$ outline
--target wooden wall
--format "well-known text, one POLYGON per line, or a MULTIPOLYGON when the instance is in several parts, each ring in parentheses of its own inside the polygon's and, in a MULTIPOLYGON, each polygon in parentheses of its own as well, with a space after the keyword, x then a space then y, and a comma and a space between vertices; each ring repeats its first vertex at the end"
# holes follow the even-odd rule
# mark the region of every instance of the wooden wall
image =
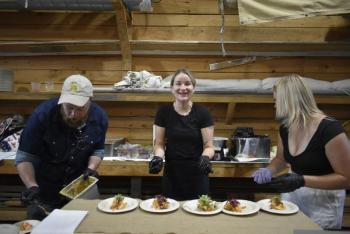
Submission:
MULTIPOLYGON (((219 30, 221 23, 216 0, 164 0, 154 4, 154 13, 132 13, 128 22, 128 37, 132 52, 132 70, 137 71, 146 70, 165 77, 181 67, 186 67, 193 71, 197 78, 216 79, 261 79, 295 73, 312 78, 331 81, 350 78, 350 60, 348 56, 344 56, 344 52, 349 51, 350 21, 348 15, 340 16, 324 16, 247 26, 239 26, 237 11, 228 8, 225 13, 225 47, 230 55, 225 57, 221 55, 219 30), (209 64, 217 62, 241 58, 245 54, 253 53, 270 54, 275 52, 278 56, 271 59, 214 71, 209 71, 209 64)), ((114 12, 0 12, 0 69, 9 69, 14 71, 14 92, 30 92, 30 82, 35 81, 43 83, 49 79, 55 82, 55 91, 59 92, 62 82, 68 75, 79 73, 86 75, 97 86, 109 86, 120 80, 125 73, 114 12)), ((98 102, 109 113, 110 123, 108 137, 124 136, 134 143, 151 144, 153 116, 160 103, 143 101, 145 102, 98 102)), ((238 104, 232 124, 226 124, 225 119, 227 104, 223 103, 213 104, 209 100, 207 104, 215 119, 215 135, 230 137, 237 126, 252 126, 257 134, 269 134, 275 145, 278 126, 274 119, 274 111, 273 104, 262 104, 246 103, 238 104)), ((17 112, 28 116, 39 101, 31 100, 16 101, 0 100, 0 119, 17 112)), ((350 109, 348 104, 328 105, 319 106, 328 114, 334 116, 344 122, 350 118, 350 109)), ((348 134, 350 129, 347 125, 348 134)))

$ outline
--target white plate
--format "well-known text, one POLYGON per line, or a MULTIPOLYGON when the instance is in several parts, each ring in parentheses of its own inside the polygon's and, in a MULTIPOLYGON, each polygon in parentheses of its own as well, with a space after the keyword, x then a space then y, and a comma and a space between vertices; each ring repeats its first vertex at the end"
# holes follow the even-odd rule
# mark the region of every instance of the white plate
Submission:
POLYGON ((299 210, 298 206, 295 204, 291 202, 283 200, 282 201, 286 208, 287 209, 282 210, 272 209, 270 207, 271 204, 270 199, 264 199, 257 202, 261 209, 268 212, 278 214, 293 214, 298 212, 299 210))
POLYGON ((18 227, 19 231, 19 234, 23 234, 30 233, 33 229, 34 227, 40 223, 40 221, 36 220, 23 220, 25 221, 21 221, 14 224, 14 225, 18 227), (21 231, 20 229, 20 225, 23 223, 26 222, 32 225, 32 229, 31 227, 30 229, 21 231))
POLYGON ((179 208, 179 203, 175 200, 168 198, 167 199, 168 203, 169 201, 169 207, 166 209, 156 209, 152 207, 152 204, 154 200, 154 198, 152 198, 141 202, 140 204, 140 208, 146 211, 156 213, 164 213, 173 211, 179 208))
POLYGON ((217 207, 218 208, 212 211, 205 211, 198 209, 197 204, 198 206, 198 199, 194 199, 196 200, 190 200, 185 202, 182 206, 182 208, 186 211, 194 214, 203 215, 211 215, 220 213, 222 209, 224 203, 216 202, 217 207))
POLYGON ((125 207, 121 209, 111 209, 110 207, 112 204, 114 197, 100 201, 98 204, 98 209, 104 212, 109 213, 120 213, 130 211, 138 207, 138 201, 135 199, 128 197, 124 197, 124 202, 128 203, 127 204, 126 207, 125 207))
POLYGON ((260 206, 254 202, 246 200, 237 200, 240 204, 241 206, 245 206, 245 208, 243 208, 241 212, 226 210, 224 207, 227 201, 222 204, 224 204, 223 207, 222 211, 227 214, 234 215, 242 216, 245 215, 250 215, 255 213, 259 211, 260 210, 260 206))

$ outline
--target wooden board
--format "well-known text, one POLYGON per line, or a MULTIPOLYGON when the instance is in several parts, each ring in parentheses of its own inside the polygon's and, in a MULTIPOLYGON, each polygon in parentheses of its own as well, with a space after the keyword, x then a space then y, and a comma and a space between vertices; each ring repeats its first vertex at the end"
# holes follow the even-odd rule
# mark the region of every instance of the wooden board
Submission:
MULTIPOLYGON (((132 26, 154 26, 171 27, 175 26, 190 27, 203 27, 201 26, 221 27, 221 15, 219 14, 215 15, 201 14, 192 15, 188 14, 148 14, 137 12, 132 13, 132 26)), ((239 15, 225 15, 224 18, 225 19, 224 24, 225 28, 228 27, 238 26, 245 27, 280 28, 319 28, 342 27, 346 27, 350 26, 350 21, 346 17, 341 15, 335 16, 320 16, 304 18, 300 19, 288 20, 283 20, 272 22, 267 23, 255 24, 244 26, 240 25, 239 19, 239 15)))
MULTIPOLYGON (((224 40, 231 41, 258 42, 258 41, 267 42, 273 41, 280 42, 313 42, 346 41, 350 34, 350 28, 274 28, 252 27, 225 27, 224 40)), ((151 26, 147 27, 134 26, 132 40, 177 40, 184 41, 188 40, 197 41, 220 41, 220 27, 155 27, 151 26)))

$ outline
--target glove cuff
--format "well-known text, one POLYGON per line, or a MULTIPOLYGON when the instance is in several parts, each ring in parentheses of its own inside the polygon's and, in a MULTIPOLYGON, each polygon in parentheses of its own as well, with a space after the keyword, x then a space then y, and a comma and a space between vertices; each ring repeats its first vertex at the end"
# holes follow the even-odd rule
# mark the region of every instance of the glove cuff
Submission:
POLYGON ((210 160, 210 157, 207 155, 202 155, 203 158, 208 158, 206 159, 210 160))
POLYGON ((33 191, 40 191, 40 190, 39 186, 34 185, 34 186, 29 187, 28 190, 33 191))
POLYGON ((156 158, 157 159, 162 159, 163 161, 164 158, 160 156, 154 155, 152 159, 156 158))

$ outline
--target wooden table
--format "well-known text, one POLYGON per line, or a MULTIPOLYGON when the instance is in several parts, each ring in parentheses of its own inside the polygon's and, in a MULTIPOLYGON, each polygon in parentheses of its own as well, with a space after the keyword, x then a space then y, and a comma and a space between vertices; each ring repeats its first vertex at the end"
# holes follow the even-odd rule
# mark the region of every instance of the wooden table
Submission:
POLYGON ((162 234, 166 233, 179 234, 215 234, 213 233, 228 234, 236 233, 245 234, 269 234, 273 233, 284 234, 293 234, 294 229, 317 230, 322 230, 319 226, 313 222, 301 212, 291 215, 277 215, 268 213, 261 211, 255 214, 247 216, 233 216, 222 213, 210 216, 200 216, 189 213, 180 208, 173 213, 157 214, 146 212, 138 208, 132 211, 125 213, 113 214, 103 213, 96 208, 100 200, 84 200, 78 199, 70 202, 62 209, 71 210, 87 210, 88 214, 78 227, 75 233, 80 234, 107 233, 115 234, 126 233, 130 234, 139 233, 143 233, 162 234))

